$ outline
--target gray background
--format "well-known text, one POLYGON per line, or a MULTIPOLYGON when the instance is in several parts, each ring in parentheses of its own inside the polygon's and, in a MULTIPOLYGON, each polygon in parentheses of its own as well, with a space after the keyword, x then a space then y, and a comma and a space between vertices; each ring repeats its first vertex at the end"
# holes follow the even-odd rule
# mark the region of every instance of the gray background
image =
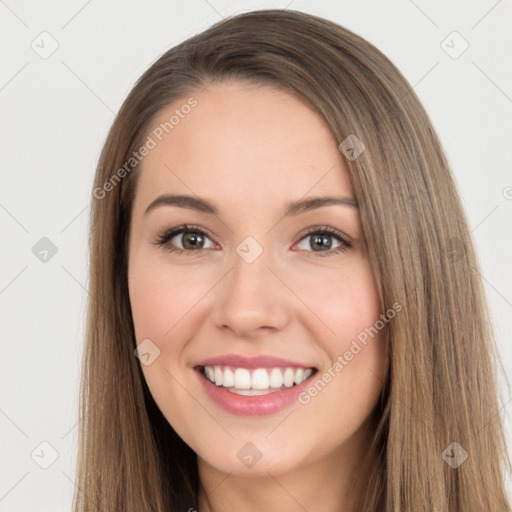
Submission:
MULTIPOLYGON (((0 215, 2 234, 0 297, 2 312, 2 356, 0 360, 0 426, 1 432, 0 511, 70 511, 74 482, 77 424, 77 396, 87 291, 87 236, 90 192, 98 155, 115 114, 138 76, 165 50, 232 13, 267 7, 292 8, 323 16, 341 24, 372 42, 399 67, 423 102, 439 134, 451 164, 471 225, 502 357, 510 376, 512 353, 512 278, 509 270, 512 259, 512 177, 510 173, 512 129, 512 33, 509 22, 512 12, 511 0, 485 0, 480 2, 374 1, 305 1, 237 2, 224 0, 160 1, 80 1, 33 3, 0 0, 0 21, 2 70, 0 86, 3 173, 0 191, 0 215), (58 251, 53 255, 45 236, 58 251), (466 40, 469 47, 460 55, 466 40)), ((512 434, 510 393, 505 386, 501 400, 510 444, 512 434)))

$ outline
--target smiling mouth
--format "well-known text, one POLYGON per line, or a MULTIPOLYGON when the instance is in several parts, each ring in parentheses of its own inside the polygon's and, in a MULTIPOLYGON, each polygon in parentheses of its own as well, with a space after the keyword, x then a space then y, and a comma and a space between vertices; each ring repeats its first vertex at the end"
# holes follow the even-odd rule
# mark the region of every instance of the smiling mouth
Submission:
POLYGON ((213 384, 235 394, 249 396, 256 396, 263 395, 291 388, 302 383, 317 372, 317 368, 302 368, 282 367, 260 368, 249 368, 216 365, 212 366, 203 366, 199 367, 199 371, 204 378, 213 384))

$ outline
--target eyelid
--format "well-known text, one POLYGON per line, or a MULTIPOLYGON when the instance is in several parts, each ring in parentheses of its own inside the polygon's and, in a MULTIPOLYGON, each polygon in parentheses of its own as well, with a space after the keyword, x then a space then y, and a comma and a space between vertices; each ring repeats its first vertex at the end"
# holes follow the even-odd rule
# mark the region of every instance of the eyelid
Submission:
POLYGON ((343 232, 335 228, 325 225, 315 225, 309 227, 302 231, 296 236, 301 238, 299 241, 306 236, 311 234, 318 233, 327 233, 331 235, 335 236, 350 244, 354 241, 354 240, 343 232))

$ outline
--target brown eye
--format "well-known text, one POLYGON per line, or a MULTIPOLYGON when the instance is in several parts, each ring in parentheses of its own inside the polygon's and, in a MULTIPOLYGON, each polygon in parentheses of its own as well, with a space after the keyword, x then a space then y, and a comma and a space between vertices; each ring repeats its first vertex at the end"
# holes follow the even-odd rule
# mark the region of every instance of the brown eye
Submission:
POLYGON ((298 245, 299 250, 315 253, 319 256, 330 256, 349 249, 351 245, 349 241, 345 239, 341 232, 328 227, 320 228, 311 231, 302 238, 298 245))
POLYGON ((332 241, 333 237, 329 235, 321 234, 315 234, 313 235, 309 235, 310 240, 309 244, 312 249, 318 248, 323 249, 330 249, 332 245, 332 241))
POLYGON ((158 236, 155 245, 164 246, 168 251, 172 252, 190 254, 195 252, 199 252, 203 249, 212 248, 214 245, 206 233, 202 229, 192 226, 183 226, 171 229, 158 236))
POLYGON ((203 234, 199 233, 191 232, 185 232, 174 237, 175 238, 179 238, 181 235, 181 242, 184 248, 190 250, 199 249, 203 248, 205 242, 205 238, 203 234))

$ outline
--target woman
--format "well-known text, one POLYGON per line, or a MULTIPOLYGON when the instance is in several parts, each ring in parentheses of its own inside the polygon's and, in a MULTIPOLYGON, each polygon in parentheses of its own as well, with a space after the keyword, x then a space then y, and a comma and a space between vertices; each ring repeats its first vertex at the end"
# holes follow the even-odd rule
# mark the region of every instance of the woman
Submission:
POLYGON ((81 430, 75 510, 196 510, 451 511, 510 510, 503 483, 506 453, 496 393, 494 344, 468 228, 443 151, 425 112, 409 84, 384 55, 366 41, 332 22, 296 11, 254 11, 225 20, 163 54, 138 81, 124 103, 105 143, 96 174, 92 207, 90 300, 81 392, 81 430))

